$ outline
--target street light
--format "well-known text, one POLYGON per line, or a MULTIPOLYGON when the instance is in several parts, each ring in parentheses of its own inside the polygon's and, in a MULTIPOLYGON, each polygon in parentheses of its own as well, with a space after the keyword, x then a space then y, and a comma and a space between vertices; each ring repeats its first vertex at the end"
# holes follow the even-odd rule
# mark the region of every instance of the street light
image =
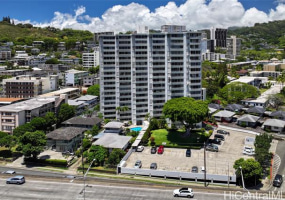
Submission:
POLYGON ((85 200, 85 186, 86 188, 85 184, 85 180, 88 173, 93 163, 96 159, 93 159, 90 164, 86 172, 83 177, 84 184, 83 193, 83 199, 85 200))
POLYGON ((248 192, 249 195, 250 193, 245 187, 243 175, 242 171, 242 167, 240 165, 239 167, 241 171, 241 175, 243 188, 245 190, 248 192))

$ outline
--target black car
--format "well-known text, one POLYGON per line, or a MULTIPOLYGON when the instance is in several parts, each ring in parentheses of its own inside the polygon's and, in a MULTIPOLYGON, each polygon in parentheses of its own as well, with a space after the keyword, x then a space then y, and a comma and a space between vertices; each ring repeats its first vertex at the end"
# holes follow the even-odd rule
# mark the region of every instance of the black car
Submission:
POLYGON ((217 134, 216 133, 214 137, 216 140, 216 137, 219 141, 220 140, 224 141, 225 139, 224 135, 217 134))
POLYGON ((217 134, 218 133, 226 135, 230 135, 230 132, 223 130, 219 129, 221 130, 217 130, 217 134))
POLYGON ((157 147, 153 146, 152 148, 151 146, 151 154, 155 154, 157 151, 157 147))
POLYGON ((186 152, 186 157, 191 157, 191 149, 187 149, 186 152))
POLYGON ((216 138, 212 139, 210 139, 209 138, 208 143, 218 144, 219 146, 221 144, 221 140, 220 140, 216 138))
POLYGON ((191 172, 194 173, 198 173, 198 167, 197 166, 193 166, 191 172))
POLYGON ((157 169, 157 163, 151 163, 150 168, 151 169, 157 169))
POLYGON ((276 175, 273 182, 273 186, 278 187, 280 187, 281 186, 283 182, 283 178, 282 175, 278 174, 276 174, 276 175))

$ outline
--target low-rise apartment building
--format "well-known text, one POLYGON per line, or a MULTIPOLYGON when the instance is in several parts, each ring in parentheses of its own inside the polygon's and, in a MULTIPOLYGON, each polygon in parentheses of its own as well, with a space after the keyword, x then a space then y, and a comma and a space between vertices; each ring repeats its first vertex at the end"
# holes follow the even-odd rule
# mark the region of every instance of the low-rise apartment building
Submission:
POLYGON ((57 108, 60 106, 60 102, 63 100, 67 101, 66 96, 62 95, 64 96, 58 97, 42 97, 34 98, 24 101, 1 107, 0 108, 0 131, 11 133, 12 133, 15 128, 26 123, 31 121, 32 118, 37 117, 45 116, 47 112, 56 112, 57 108))
POLYGON ((71 70, 69 70, 65 72, 64 76, 65 78, 64 77, 65 85, 68 86, 77 86, 82 85, 83 78, 88 76, 90 74, 86 71, 81 71, 73 69, 71 70))
POLYGON ((3 91, 6 97, 11 98, 29 98, 33 97, 58 89, 58 76, 56 75, 50 75, 49 77, 45 78, 39 77, 23 76, 19 76, 7 79, 3 79, 3 91))

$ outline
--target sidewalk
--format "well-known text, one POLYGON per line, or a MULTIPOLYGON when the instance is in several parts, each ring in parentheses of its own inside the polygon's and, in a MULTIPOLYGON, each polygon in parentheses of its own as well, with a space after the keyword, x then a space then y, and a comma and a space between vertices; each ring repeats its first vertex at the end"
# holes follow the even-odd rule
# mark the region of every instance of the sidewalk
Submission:
POLYGON ((236 128, 222 125, 219 123, 218 122, 218 127, 224 129, 233 130, 247 133, 256 135, 260 135, 260 133, 258 132, 248 130, 240 128, 236 128))

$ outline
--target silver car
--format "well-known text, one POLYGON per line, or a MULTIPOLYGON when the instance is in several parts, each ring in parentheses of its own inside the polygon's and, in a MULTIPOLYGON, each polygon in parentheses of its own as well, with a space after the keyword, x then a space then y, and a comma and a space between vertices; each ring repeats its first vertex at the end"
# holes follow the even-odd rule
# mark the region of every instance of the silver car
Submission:
POLYGON ((25 183, 25 177, 23 176, 17 176, 9 178, 6 180, 6 184, 21 184, 25 183))

